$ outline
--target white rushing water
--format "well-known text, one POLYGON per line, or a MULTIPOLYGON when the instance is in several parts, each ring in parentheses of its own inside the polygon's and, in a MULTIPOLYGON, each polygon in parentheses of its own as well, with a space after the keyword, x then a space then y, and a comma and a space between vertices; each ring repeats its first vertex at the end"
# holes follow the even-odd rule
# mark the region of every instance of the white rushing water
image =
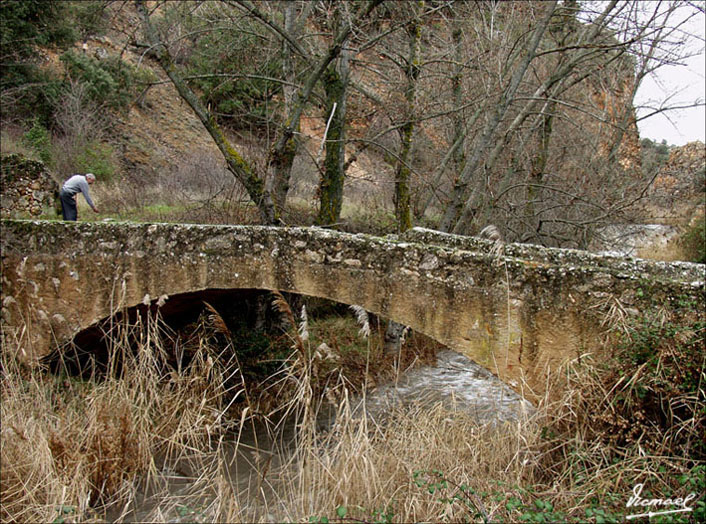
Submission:
POLYGON ((413 369, 402 375, 397 382, 380 386, 368 394, 366 402, 366 412, 373 417, 383 414, 396 404, 403 405, 419 404, 430 405, 440 402, 448 409, 464 411, 474 416, 481 423, 511 421, 533 411, 533 406, 496 377, 489 371, 463 355, 450 350, 442 350, 437 355, 437 364, 413 369))

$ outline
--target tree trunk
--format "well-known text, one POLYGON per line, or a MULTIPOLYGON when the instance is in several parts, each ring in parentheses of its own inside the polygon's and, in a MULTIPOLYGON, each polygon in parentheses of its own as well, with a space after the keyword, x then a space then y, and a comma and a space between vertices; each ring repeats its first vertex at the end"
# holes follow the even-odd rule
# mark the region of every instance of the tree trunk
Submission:
POLYGON ((545 104, 542 113, 539 126, 536 150, 532 156, 530 163, 530 169, 525 197, 525 209, 524 214, 529 225, 531 233, 535 236, 541 235, 541 231, 542 223, 540 218, 535 216, 535 202, 542 197, 541 185, 546 168, 549 152, 549 147, 552 130, 552 125, 556 103, 548 100, 545 104))
POLYGON ((244 186, 250 198, 257 207, 263 224, 279 224, 279 217, 270 193, 265 188, 264 180, 255 173, 252 167, 233 147, 228 141, 213 115, 200 101, 198 97, 189 87, 183 79, 175 66, 167 48, 159 39, 155 30, 150 21, 148 12, 143 0, 136 0, 137 11, 142 19, 144 30, 153 55, 169 78, 181 97, 192 109, 214 141, 226 161, 229 170, 244 186))
MULTIPOLYGON (((336 33, 325 55, 320 58, 300 89, 296 91, 286 119, 283 125, 280 137, 270 152, 270 165, 273 174, 272 193, 276 208, 279 213, 283 210, 289 188, 292 166, 298 147, 296 136, 300 130, 300 122, 304 109, 308 103, 315 86, 326 72, 330 65, 339 55, 353 28, 363 21, 383 0, 371 0, 359 9, 354 19, 346 21, 336 33)), ((253 14, 257 13, 257 8, 252 5, 247 7, 253 14)), ((271 27, 276 25, 271 21, 267 24, 271 27)), ((287 35, 287 42, 291 41, 291 35, 287 35)), ((257 18, 265 19, 260 13, 257 18)), ((279 34, 287 34, 282 30, 279 34)))
POLYGON ((411 170, 409 166, 412 159, 412 144, 416 121, 415 108, 417 85, 420 70, 419 61, 421 34, 421 23, 420 16, 425 3, 421 0, 416 5, 414 19, 406 26, 409 39, 409 54, 407 61, 405 73, 407 84, 405 91, 406 106, 405 111, 406 120, 400 130, 401 145, 397 160, 397 165, 395 179, 395 208, 397 231, 401 233, 411 228, 412 224, 410 185, 411 170))
POLYGON ((342 204, 345 168, 345 138, 346 102, 349 77, 349 52, 344 50, 339 58, 339 68, 332 64, 323 80, 326 94, 326 118, 330 120, 325 136, 326 154, 323 173, 320 180, 319 189, 319 196, 320 202, 318 215, 316 221, 316 225, 330 225, 338 223, 340 219, 342 204))
POLYGON ((479 108, 467 123, 460 108, 464 105, 462 85, 463 75, 462 76, 464 58, 463 54, 461 18, 454 18, 452 34, 453 50, 453 55, 456 66, 451 82, 454 107, 457 108, 452 117, 453 125, 453 140, 450 148, 435 171, 430 187, 429 193, 415 211, 415 216, 421 219, 435 196, 434 189, 439 187, 447 165, 451 162, 454 173, 458 173, 462 168, 465 158, 465 147, 466 129, 472 127, 482 113, 479 108))

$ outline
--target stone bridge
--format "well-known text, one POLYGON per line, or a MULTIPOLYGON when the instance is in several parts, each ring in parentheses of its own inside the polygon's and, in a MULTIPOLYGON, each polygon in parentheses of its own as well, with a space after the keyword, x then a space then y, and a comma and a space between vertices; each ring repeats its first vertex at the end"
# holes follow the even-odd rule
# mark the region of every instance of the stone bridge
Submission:
POLYGON ((4 343, 20 343, 30 358, 36 358, 115 313, 140 304, 162 309, 163 316, 183 300, 200 301, 203 293, 237 289, 278 290, 363 306, 368 311, 409 326, 472 358, 530 397, 541 391, 547 375, 565 361, 600 349, 601 321, 606 311, 618 305, 625 313, 636 313, 645 307, 647 295, 667 301, 684 296, 704 300, 704 265, 654 262, 518 244, 499 245, 485 240, 416 229, 400 236, 378 237, 348 234, 319 228, 293 228, 123 223, 111 222, 79 223, 2 220, 2 318, 4 343))

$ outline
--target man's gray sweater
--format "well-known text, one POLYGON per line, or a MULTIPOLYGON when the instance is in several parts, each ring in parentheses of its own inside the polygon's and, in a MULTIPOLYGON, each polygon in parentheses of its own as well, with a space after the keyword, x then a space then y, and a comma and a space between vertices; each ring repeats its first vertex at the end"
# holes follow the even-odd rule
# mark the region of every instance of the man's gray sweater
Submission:
POLYGON ((88 184, 85 176, 77 174, 69 178, 63 185, 62 190, 63 191, 72 196, 79 192, 83 193, 85 199, 91 208, 95 207, 90 197, 88 184))

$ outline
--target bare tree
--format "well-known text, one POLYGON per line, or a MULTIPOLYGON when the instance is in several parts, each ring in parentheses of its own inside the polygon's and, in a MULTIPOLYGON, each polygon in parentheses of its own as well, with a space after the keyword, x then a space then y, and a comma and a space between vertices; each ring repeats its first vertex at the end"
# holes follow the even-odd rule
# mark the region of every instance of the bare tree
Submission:
POLYGON ((110 122, 106 108, 93 101, 89 96, 87 86, 83 83, 74 80, 68 82, 64 89, 51 99, 54 108, 54 133, 52 161, 52 169, 61 176, 67 176, 78 171, 77 158, 91 142, 96 143, 102 141, 106 136, 110 122))
POLYGON ((518 61, 517 66, 513 69, 508 81, 495 104, 490 118, 485 125, 470 157, 467 161, 455 184, 451 201, 448 206, 439 228, 445 231, 458 231, 460 227, 470 210, 468 205, 472 200, 473 193, 480 185, 476 175, 478 167, 512 101, 531 63, 535 57, 540 43, 549 25, 550 20, 556 9, 557 1, 552 1, 545 6, 545 11, 526 41, 524 48, 519 47, 517 55, 509 59, 518 61))
MULTIPOLYGON (((350 57, 353 51, 348 47, 344 47, 336 61, 330 65, 324 77, 323 81, 326 100, 324 115, 326 122, 322 147, 325 143, 326 155, 318 189, 319 207, 316 224, 321 225, 333 225, 339 222, 342 206, 345 169, 347 100, 350 76, 350 57)), ((340 2, 334 5, 333 26, 338 27, 341 22, 340 18, 350 16, 347 3, 340 2)))
POLYGON ((464 164, 453 183, 440 229, 458 233, 478 231, 489 223, 497 223, 508 239, 586 248, 597 228, 611 221, 629 220, 633 204, 644 194, 648 181, 640 178, 639 145, 633 105, 633 96, 643 76, 661 64, 676 59, 680 44, 675 37, 683 26, 675 12, 689 7, 683 2, 652 4, 637 2, 610 2, 580 6, 576 1, 560 3, 494 4, 485 6, 470 27, 478 28, 465 44, 484 74, 484 83, 469 77, 463 79, 486 91, 486 97, 472 105, 483 114, 480 120, 467 119, 464 164), (488 34, 489 45, 483 51, 479 35, 488 34), (511 18, 516 9, 522 9, 524 21, 511 18))
POLYGON ((682 22, 674 14, 689 7, 683 2, 666 2, 658 5, 641 2, 475 2, 460 0, 441 2, 254 2, 247 0, 178 4, 202 17, 207 11, 216 15, 189 31, 169 33, 180 43, 157 33, 159 14, 138 0, 149 41, 145 44, 220 147, 232 173, 242 182, 266 223, 278 223, 289 189, 293 161, 300 150, 300 122, 304 114, 320 117, 325 125, 325 158, 320 168, 318 225, 339 223, 345 170, 366 150, 389 165, 384 181, 391 190, 398 230, 405 231, 416 220, 438 220, 439 230, 473 234, 489 223, 496 223, 507 239, 585 248, 597 228, 611 220, 625 219, 649 181, 641 178, 633 97, 642 79, 661 64, 680 60, 682 22), (198 41, 205 32, 251 39, 224 71, 210 74, 226 83, 248 78, 266 83, 260 102, 267 110, 262 118, 267 156, 259 165, 226 140, 222 126, 227 117, 196 97, 187 65, 196 60, 188 41, 198 41), (255 70, 236 60, 248 60, 263 67, 255 70), (262 51, 249 60, 255 47, 262 51))
MULTIPOLYGON (((270 224, 278 223, 289 188, 292 164, 298 148, 297 136, 303 111, 309 103, 315 88, 330 65, 339 55, 353 28, 368 16, 382 0, 372 0, 360 5, 351 18, 345 21, 331 38, 323 53, 314 56, 298 44, 296 32, 292 35, 267 12, 260 10, 259 5, 245 0, 234 2, 225 2, 224 6, 233 6, 260 22, 264 28, 282 38, 289 53, 302 56, 307 67, 301 72, 300 79, 285 108, 285 116, 279 124, 275 141, 270 149, 268 164, 271 175, 270 182, 266 183, 268 173, 257 173, 252 164, 241 155, 227 139, 215 116, 199 99, 175 63, 165 39, 159 36, 151 19, 153 13, 148 10, 143 0, 136 0, 136 5, 142 19, 149 52, 155 57, 183 99, 187 102, 216 143, 235 177, 243 184, 252 200, 258 207, 263 222, 270 224)), ((289 29, 297 28, 302 26, 289 23, 289 29)), ((287 69, 293 62, 289 59, 287 69)))
POLYGON ((223 155, 229 169, 245 188, 252 201, 257 205, 262 221, 267 224, 275 224, 279 222, 279 214, 271 195, 265 188, 264 180, 229 142, 213 114, 201 102, 198 96, 189 86, 180 73, 171 55, 168 47, 158 34, 150 18, 151 14, 143 0, 136 0, 136 6, 142 20, 148 49, 150 53, 158 62, 181 96, 188 104, 202 123, 223 155))

